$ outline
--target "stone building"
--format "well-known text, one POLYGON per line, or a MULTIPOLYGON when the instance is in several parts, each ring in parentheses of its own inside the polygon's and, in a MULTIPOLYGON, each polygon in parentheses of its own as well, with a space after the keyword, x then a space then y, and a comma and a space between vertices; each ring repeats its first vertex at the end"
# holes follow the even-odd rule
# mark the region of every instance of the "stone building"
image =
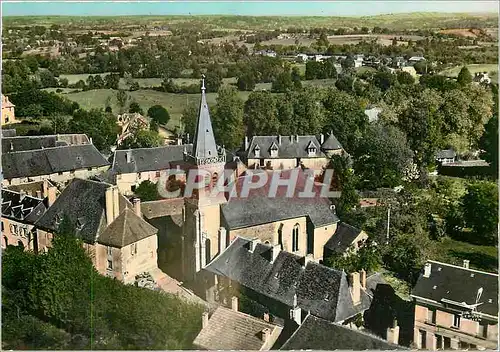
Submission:
POLYGON ((144 129, 149 130, 149 123, 147 119, 138 113, 125 113, 117 116, 117 123, 121 130, 117 140, 117 144, 120 145, 125 139, 133 134, 137 130, 144 129))
POLYGON ((7 152, 2 153, 2 162, 4 177, 2 183, 4 186, 13 185, 36 181, 49 180, 55 183, 64 183, 76 177, 82 178, 86 178, 103 173, 109 169, 110 164, 96 148, 93 144, 82 144, 80 145, 59 146, 46 148, 21 151, 7 152))
POLYGON ((498 274, 491 273, 470 269, 468 260, 464 260, 463 267, 432 261, 426 263, 411 294, 415 304, 414 343, 418 349, 434 350, 439 349, 489 349, 496 350, 498 346, 498 274))
POLYGON ((5 125, 20 122, 16 120, 15 115, 15 105, 10 102, 8 97, 2 94, 1 115, 1 126, 5 125))
POLYGON ((86 134, 60 134, 56 135, 26 136, 2 137, 2 153, 7 153, 25 151, 34 150, 57 147, 81 145, 93 144, 86 134))
POLYGON ((271 349, 282 332, 283 328, 275 324, 269 322, 238 311, 238 299, 233 297, 231 309, 226 308, 221 306, 216 309, 210 317, 208 311, 202 314, 202 329, 193 342, 194 347, 204 350, 244 350, 267 351, 271 349))
POLYGON ((1 247, 5 248, 9 245, 14 245, 21 246, 26 249, 32 250, 36 250, 36 231, 34 227, 35 222, 44 214, 48 206, 48 198, 35 197, 27 195, 23 192, 17 192, 10 190, 2 189, 2 214, 1 221, 2 243, 1 247))
POLYGON ((368 239, 368 235, 367 233, 348 224, 340 222, 337 226, 333 236, 331 236, 324 246, 324 252, 323 257, 326 258, 334 254, 339 254, 348 255, 351 250, 357 252, 364 244, 368 239))
POLYGON ((135 200, 133 205, 124 196, 119 194, 117 187, 106 183, 80 179, 73 179, 48 210, 36 223, 37 233, 38 250, 43 251, 47 250, 62 221, 66 219, 74 230, 76 236, 82 239, 85 248, 91 257, 95 267, 101 274, 111 276, 127 283, 133 282, 136 275, 157 269, 158 230, 146 222, 142 217, 140 201, 135 200))
POLYGON ((345 272, 333 269, 314 262, 307 257, 303 257, 281 250, 278 245, 273 246, 260 243, 258 240, 250 240, 238 237, 219 255, 204 268, 203 275, 206 299, 210 302, 217 302, 226 303, 232 296, 243 295, 269 311, 273 317, 288 319, 292 313, 296 315, 296 320, 299 325, 305 316, 302 312, 308 312, 313 315, 329 321, 342 322, 348 321, 369 308, 372 297, 368 289, 371 285, 366 276, 366 272, 352 273, 348 279, 345 272))
POLYGON ((323 168, 328 165, 330 157, 335 154, 343 154, 343 148, 334 135, 331 133, 325 140, 324 135, 317 136, 253 136, 250 141, 246 136, 245 141, 244 150, 240 153, 250 169, 257 168, 274 169, 272 170, 285 169, 290 169, 302 166, 316 171, 316 174, 320 174, 323 168))

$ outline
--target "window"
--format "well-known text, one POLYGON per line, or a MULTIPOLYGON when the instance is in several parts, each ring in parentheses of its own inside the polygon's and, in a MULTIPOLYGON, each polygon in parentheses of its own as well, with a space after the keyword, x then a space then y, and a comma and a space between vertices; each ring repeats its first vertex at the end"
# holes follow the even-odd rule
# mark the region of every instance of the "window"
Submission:
POLYGON ((159 178, 160 176, 160 171, 156 171, 156 178, 159 178))
POLYGON ((420 342, 419 340, 420 344, 419 348, 421 349, 425 349, 426 347, 426 331, 424 330, 419 330, 420 342))
POLYGON ((133 243, 130 248, 131 248, 131 255, 133 255, 137 254, 137 243, 133 243))
POLYGON ((113 269, 112 260, 108 260, 107 263, 108 266, 107 267, 108 270, 112 270, 113 269))
POLYGON ((137 173, 137 178, 140 179, 141 179, 141 173, 139 173, 141 172, 137 173))
POLYGON ((293 229, 292 234, 292 252, 295 252, 299 250, 299 226, 300 225, 296 224, 293 229))
POLYGON ((4 229, 4 222, 1 222, 1 230, 3 233, 4 229))
POLYGON ((86 169, 89 171, 92 171, 92 167, 90 167, 86 169))
POLYGON ((70 175, 74 175, 75 174, 75 170, 70 170, 70 175))
POLYGON ((436 310, 434 309, 429 308, 428 311, 427 319, 427 323, 430 323, 435 324, 436 322, 436 310))
POLYGON ((459 328, 460 326, 460 315, 455 314, 453 318, 453 323, 452 327, 459 328))
POLYGON ((108 246, 107 249, 107 253, 110 257, 112 254, 112 247, 108 246))
POLYGON ((486 323, 480 323, 479 325, 478 334, 480 337, 487 338, 488 330, 488 324, 486 323))
POLYGON ((58 175, 63 175, 63 172, 58 172, 58 175))
POLYGON ((134 192, 135 192, 136 188, 136 185, 132 185, 131 187, 131 191, 134 192))

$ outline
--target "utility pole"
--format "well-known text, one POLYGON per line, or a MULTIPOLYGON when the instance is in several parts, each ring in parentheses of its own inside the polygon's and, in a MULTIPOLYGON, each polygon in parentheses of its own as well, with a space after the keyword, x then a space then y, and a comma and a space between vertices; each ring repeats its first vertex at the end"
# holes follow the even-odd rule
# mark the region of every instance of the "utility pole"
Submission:
POLYGON ((390 203, 388 207, 387 220, 387 227, 386 240, 386 244, 390 243, 389 242, 390 223, 390 214, 391 208, 390 203))

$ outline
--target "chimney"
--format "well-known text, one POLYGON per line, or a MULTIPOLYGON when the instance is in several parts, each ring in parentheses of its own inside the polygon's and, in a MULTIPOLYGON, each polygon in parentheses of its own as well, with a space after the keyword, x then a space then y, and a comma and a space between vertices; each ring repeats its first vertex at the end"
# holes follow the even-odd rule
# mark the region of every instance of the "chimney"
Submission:
POLYGON ((20 196, 20 200, 22 201, 25 197, 26 195, 26 193, 22 188, 19 192, 20 196))
POLYGON ((304 258, 304 262, 303 266, 304 270, 307 266, 307 265, 309 262, 314 260, 314 258, 312 254, 307 254, 304 258))
POLYGON ((299 325, 302 323, 301 318, 301 308, 296 305, 296 294, 294 297, 294 306, 290 311, 290 319, 294 321, 299 325))
POLYGON ((202 328, 206 328, 208 326, 209 318, 209 313, 207 312, 203 312, 202 315, 202 328))
POLYGON ((469 269, 469 262, 471 261, 467 260, 463 260, 463 267, 467 269, 469 269))
POLYGON ((424 270, 423 277, 428 278, 430 277, 431 271, 431 263, 426 263, 424 267, 424 270))
POLYGON ((274 263, 276 259, 281 251, 281 246, 282 245, 278 244, 271 247, 271 263, 274 263))
POLYGON ((320 134, 320 143, 323 144, 324 142, 324 134, 320 134))
POLYGON ((47 192, 48 201, 48 205, 49 207, 53 205, 56 199, 56 195, 57 187, 53 186, 49 186, 47 192))
POLYGON ((190 140, 190 136, 188 132, 186 135, 187 144, 188 143, 189 145, 190 140))
POLYGON ((136 215, 142 218, 141 203, 141 202, 140 198, 134 198, 133 201, 134 211, 136 215))
POLYGON ((361 288, 366 289, 366 285, 367 275, 365 270, 361 268, 360 275, 361 288))
POLYGON ((296 141, 298 144, 299 140, 299 136, 298 135, 294 136, 296 137, 296 141))
POLYGON ((113 220, 117 218, 119 215, 119 194, 118 187, 116 186, 112 186, 113 192, 113 220))
POLYGON ((226 240, 227 232, 225 228, 224 227, 220 227, 219 230, 219 254, 227 247, 226 240))
POLYGON ((126 151, 126 161, 127 163, 131 163, 132 158, 132 154, 131 150, 127 150, 129 151, 126 151))
POLYGON ((262 331, 262 341, 265 343, 267 343, 269 340, 271 332, 269 328, 264 328, 262 331))
POLYGON ((257 244, 260 243, 260 240, 256 238, 252 239, 249 243, 249 250, 252 254, 255 249, 257 244))
POLYGON ((359 304, 361 302, 360 283, 360 275, 358 272, 354 272, 350 274, 351 287, 351 291, 353 303, 355 305, 359 304))
POLYGON ((182 145, 182 139, 183 138, 179 137, 177 139, 177 145, 182 145))
POLYGON ((392 327, 390 327, 387 329, 387 333, 386 338, 389 343, 398 345, 397 344, 399 343, 399 334, 400 328, 397 324, 397 320, 395 319, 394 319, 392 327))
POLYGON ((113 201, 113 187, 111 186, 106 189, 105 194, 105 208, 107 225, 109 225, 113 222, 114 218, 113 201))
POLYGON ((265 312, 263 316, 263 320, 267 322, 271 321, 270 320, 270 316, 268 312, 265 312))
POLYGON ((42 195, 43 197, 47 197, 48 195, 48 181, 49 180, 45 179, 43 181, 42 191, 42 195))
POLYGON ((290 142, 293 143, 294 142, 294 138, 293 135, 290 135, 290 142))
POLYGON ((93 145, 93 140, 91 136, 89 140, 91 145, 92 143, 93 145))
POLYGON ((231 299, 231 309, 236 312, 238 312, 238 297, 234 296, 231 299))
POLYGON ((42 191, 38 190, 36 192, 36 197, 38 198, 42 198, 42 191))
POLYGON ((282 136, 280 135, 278 135, 278 144, 281 145, 282 141, 282 136))
POLYGON ((246 151, 249 147, 249 141, 248 136, 245 136, 245 143, 244 141, 245 145, 245 149, 246 151))

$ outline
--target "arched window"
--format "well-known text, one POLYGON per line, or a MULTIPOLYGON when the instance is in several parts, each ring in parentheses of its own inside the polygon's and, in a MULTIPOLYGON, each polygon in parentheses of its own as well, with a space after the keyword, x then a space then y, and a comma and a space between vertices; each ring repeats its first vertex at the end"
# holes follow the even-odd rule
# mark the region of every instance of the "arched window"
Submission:
POLYGON ((5 249, 8 245, 9 245, 7 236, 4 236, 5 249))
POLYGON ((211 259, 211 242, 209 238, 207 238, 205 242, 205 256, 206 260, 205 262, 206 264, 210 263, 211 259))
POLYGON ((297 224, 293 227, 292 234, 292 252, 295 252, 299 250, 299 225, 297 224))
POLYGON ((215 171, 212 175, 212 182, 211 186, 214 187, 216 186, 218 179, 218 173, 216 172, 215 171))

